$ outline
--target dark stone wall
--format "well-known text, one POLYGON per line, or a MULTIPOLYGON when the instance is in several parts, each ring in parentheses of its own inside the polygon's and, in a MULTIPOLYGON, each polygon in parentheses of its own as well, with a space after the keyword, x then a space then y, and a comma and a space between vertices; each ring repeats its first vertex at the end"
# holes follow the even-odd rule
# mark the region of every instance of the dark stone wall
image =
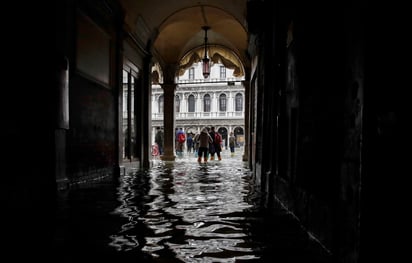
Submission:
POLYGON ((71 104, 70 111, 70 128, 67 138, 67 149, 68 169, 71 182, 72 181, 84 180, 89 177, 104 176, 112 173, 112 169, 115 162, 115 139, 113 135, 115 132, 115 103, 112 90, 102 86, 80 76, 72 77, 70 95, 71 104))
MULTIPOLYGON (((363 30, 360 17, 344 9, 334 9, 330 13, 318 12, 315 8, 309 12, 298 9, 296 18, 293 22, 293 42, 290 48, 290 58, 293 62, 292 72, 287 75, 295 79, 287 81, 297 85, 289 88, 290 92, 289 103, 287 107, 290 113, 297 107, 297 120, 291 120, 294 125, 288 128, 296 127, 296 142, 292 137, 290 145, 297 148, 289 148, 291 159, 296 160, 296 164, 289 164, 289 190, 293 192, 292 199, 283 199, 301 220, 302 224, 342 261, 356 262, 359 250, 360 221, 360 144, 362 121, 361 109, 362 105, 363 81, 362 77, 364 73, 363 64, 364 55, 361 31, 363 30)), ((288 134, 295 134, 294 129, 288 134)))
POLYGON ((255 103, 253 111, 262 113, 265 119, 254 119, 251 124, 259 128, 263 128, 262 124, 277 120, 277 125, 267 126, 271 132, 262 132, 264 140, 256 140, 256 149, 264 148, 266 153, 262 156, 256 155, 256 164, 263 163, 258 173, 262 178, 262 188, 266 194, 266 204, 270 210, 271 199, 278 199, 295 214, 305 229, 310 233, 341 262, 357 262, 359 258, 360 243, 361 187, 361 142, 362 126, 365 121, 362 114, 364 85, 364 30, 363 19, 364 13, 362 3, 349 6, 342 2, 328 3, 321 1, 307 3, 276 1, 277 11, 268 18, 261 17, 269 8, 269 1, 250 1, 251 12, 249 16, 252 25, 251 32, 255 39, 252 50, 257 49, 252 55, 257 57, 259 62, 254 77, 259 79, 257 96, 270 97, 259 104, 255 103))
POLYGON ((118 147, 119 142, 118 133, 118 92, 121 87, 121 70, 123 61, 119 54, 122 32, 122 11, 117 1, 103 1, 90 0, 86 1, 66 0, 59 3, 57 10, 59 15, 55 18, 62 32, 58 30, 56 34, 58 58, 63 57, 69 61, 68 97, 69 109, 69 124, 65 133, 59 133, 56 156, 64 159, 59 163, 64 163, 68 185, 110 175, 116 172, 119 154, 118 147))

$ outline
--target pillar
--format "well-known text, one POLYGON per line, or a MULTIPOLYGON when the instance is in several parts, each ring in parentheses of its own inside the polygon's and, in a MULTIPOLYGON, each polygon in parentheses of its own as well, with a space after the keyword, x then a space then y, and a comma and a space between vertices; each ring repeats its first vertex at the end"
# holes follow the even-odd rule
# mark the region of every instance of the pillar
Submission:
POLYGON ((174 106, 175 100, 175 94, 176 84, 161 84, 164 91, 164 114, 163 112, 164 120, 164 153, 161 159, 167 161, 175 161, 175 150, 174 146, 175 138, 175 110, 174 106))
POLYGON ((58 63, 57 76, 57 89, 56 96, 57 94, 56 102, 57 100, 55 135, 55 164, 56 184, 59 189, 63 189, 68 187, 69 181, 66 174, 66 135, 69 128, 69 62, 66 57, 62 57, 58 63))
POLYGON ((249 135, 250 129, 249 131, 250 120, 249 116, 250 110, 250 101, 249 103, 250 98, 249 94, 250 90, 250 82, 248 81, 243 81, 244 88, 245 92, 244 105, 245 103, 244 110, 244 152, 242 157, 243 161, 248 161, 249 159, 249 135))
POLYGON ((151 111, 150 103, 152 94, 151 83, 151 77, 152 57, 148 56, 144 58, 144 62, 143 73, 141 82, 135 82, 135 88, 134 92, 135 96, 135 112, 134 110, 135 118, 135 126, 136 134, 138 134, 139 128, 141 134, 140 138, 135 138, 136 144, 136 148, 139 144, 143 147, 139 150, 140 160, 140 166, 145 168, 149 168, 151 164, 150 159, 151 159, 151 155, 150 151, 152 143, 152 136, 150 128, 152 124, 151 111), (139 100, 140 97, 140 113, 136 103, 139 101, 139 100), (139 90, 143 90, 142 91, 139 97, 139 90), (139 87, 140 83, 141 83, 142 87, 139 87))
POLYGON ((163 113, 164 139, 164 153, 161 159, 167 161, 175 161, 175 149, 174 145, 175 141, 175 93, 177 84, 175 82, 175 77, 177 66, 173 64, 168 64, 164 69, 164 83, 160 85, 163 87, 164 101, 163 113))

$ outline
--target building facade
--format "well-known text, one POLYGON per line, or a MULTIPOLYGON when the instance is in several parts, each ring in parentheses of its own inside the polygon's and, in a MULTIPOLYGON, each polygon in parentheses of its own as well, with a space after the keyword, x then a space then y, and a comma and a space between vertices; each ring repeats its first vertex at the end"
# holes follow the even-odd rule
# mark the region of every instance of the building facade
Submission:
MULTIPOLYGON (((201 63, 196 63, 176 79, 177 86, 175 96, 175 128, 181 128, 187 133, 197 134, 204 126, 209 127, 214 126, 217 131, 222 134, 225 148, 227 145, 227 139, 230 132, 234 132, 238 144, 242 145, 244 141, 244 130, 245 90, 241 78, 232 77, 234 71, 225 67, 221 64, 214 64, 211 68, 211 72, 208 78, 203 78, 202 73, 201 63)), ((163 116, 164 112, 163 95, 163 90, 160 84, 152 84, 152 131, 153 143, 155 131, 157 127, 163 127, 163 116)))

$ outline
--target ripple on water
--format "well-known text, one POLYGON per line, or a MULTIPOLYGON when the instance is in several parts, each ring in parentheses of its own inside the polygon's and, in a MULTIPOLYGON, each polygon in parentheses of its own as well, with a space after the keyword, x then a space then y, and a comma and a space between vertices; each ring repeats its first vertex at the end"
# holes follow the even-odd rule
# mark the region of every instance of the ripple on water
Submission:
POLYGON ((220 162, 211 160, 208 164, 198 164, 195 158, 190 157, 178 159, 174 162, 167 162, 157 161, 147 173, 136 172, 133 178, 125 178, 119 189, 118 198, 121 204, 114 212, 130 220, 124 224, 118 234, 112 236, 113 241, 110 245, 116 247, 117 250, 140 249, 156 257, 162 254, 173 255, 178 259, 187 262, 234 262, 238 260, 249 260, 259 258, 254 253, 254 245, 248 237, 249 229, 244 217, 232 216, 252 207, 245 200, 248 193, 248 183, 245 176, 248 172, 243 162, 239 159, 224 159, 220 162), (128 232, 133 233, 138 231, 132 227, 140 228, 139 233, 144 233, 143 242, 139 243, 132 235, 128 236, 128 232), (138 193, 142 189, 146 189, 147 193, 138 193))

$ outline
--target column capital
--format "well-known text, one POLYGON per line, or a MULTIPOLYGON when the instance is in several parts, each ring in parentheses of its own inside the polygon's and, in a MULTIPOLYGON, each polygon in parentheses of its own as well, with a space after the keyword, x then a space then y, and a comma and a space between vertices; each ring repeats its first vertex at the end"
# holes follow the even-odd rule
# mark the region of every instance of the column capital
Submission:
POLYGON ((174 63, 172 63, 165 65, 163 68, 163 80, 164 84, 175 84, 175 79, 178 68, 178 64, 174 63))

